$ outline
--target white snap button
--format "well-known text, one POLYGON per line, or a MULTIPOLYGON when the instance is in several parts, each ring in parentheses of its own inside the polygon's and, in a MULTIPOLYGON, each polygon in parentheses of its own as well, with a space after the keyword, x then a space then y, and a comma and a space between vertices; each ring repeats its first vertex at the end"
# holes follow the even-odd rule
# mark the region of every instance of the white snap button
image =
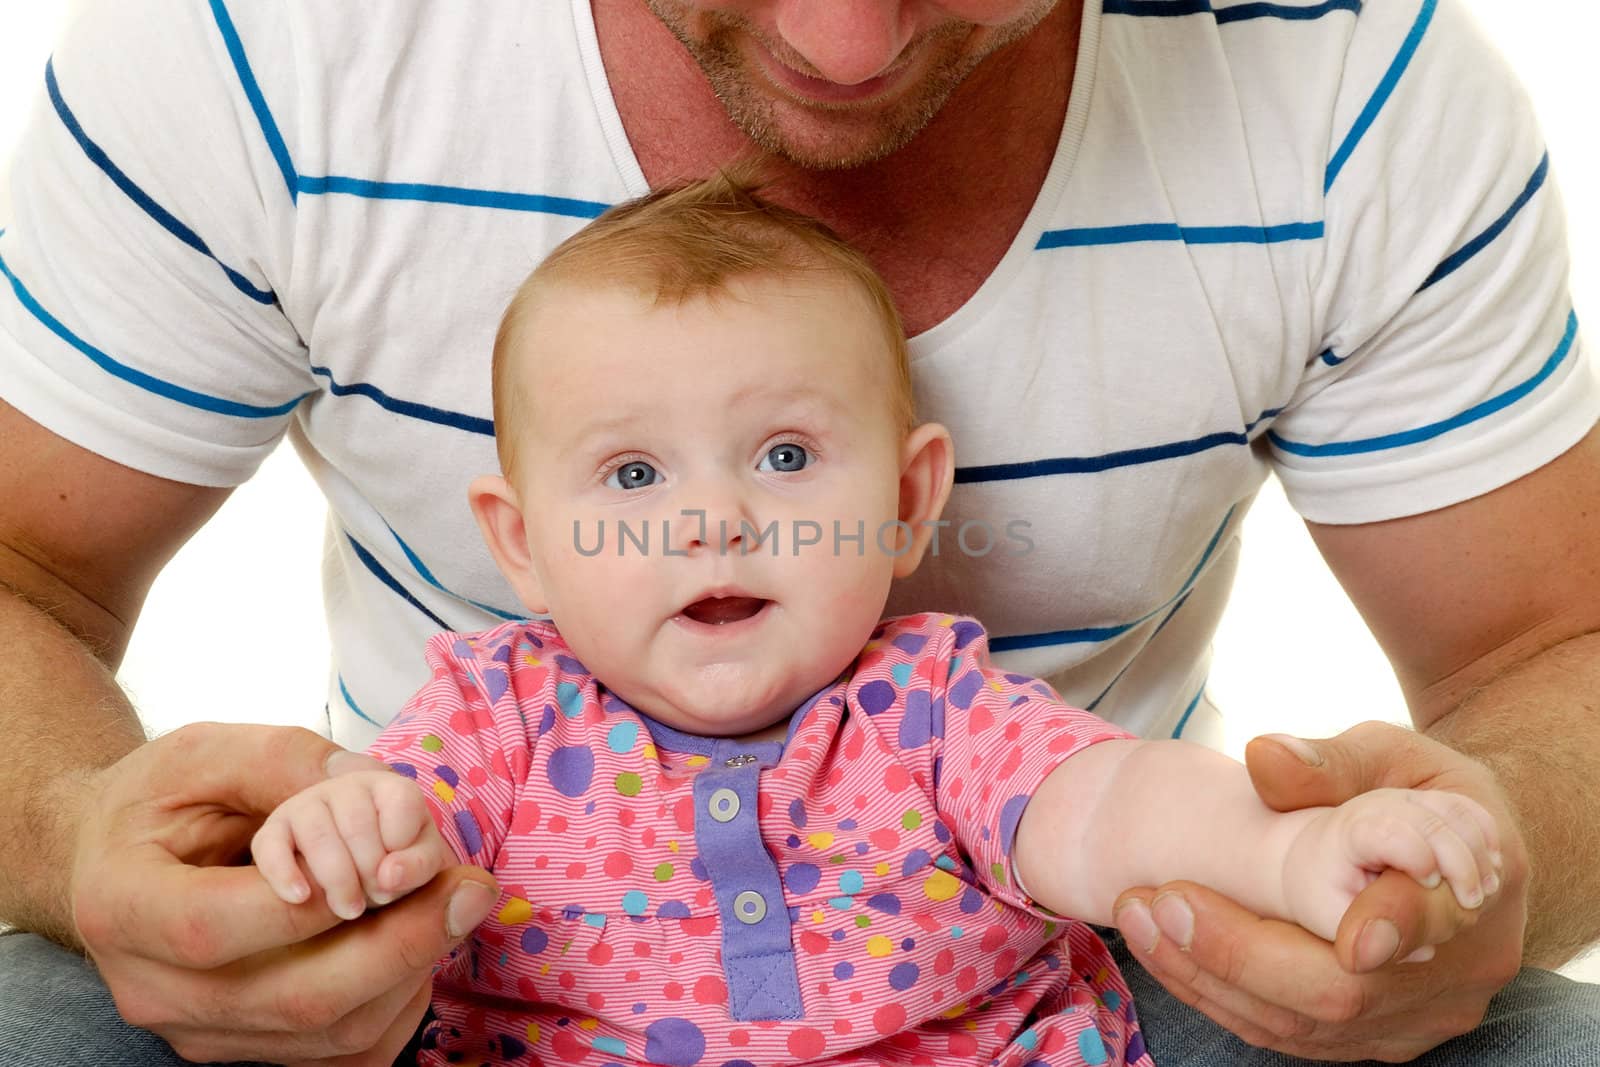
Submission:
POLYGON ((733 906, 736 918, 741 922, 748 925, 759 923, 765 916, 767 912, 767 903, 762 895, 754 891, 744 891, 736 896, 733 906))
POLYGON ((725 787, 716 789, 709 798, 708 808, 712 818, 720 822, 729 822, 737 816, 741 806, 739 797, 733 790, 725 787))

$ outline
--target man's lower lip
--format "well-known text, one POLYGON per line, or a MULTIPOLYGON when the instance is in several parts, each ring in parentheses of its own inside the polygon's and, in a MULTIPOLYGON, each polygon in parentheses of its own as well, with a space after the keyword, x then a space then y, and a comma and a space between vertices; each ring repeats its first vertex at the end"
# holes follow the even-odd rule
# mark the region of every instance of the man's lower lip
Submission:
POLYGON ((805 75, 777 61, 764 46, 758 46, 761 53, 761 60, 769 77, 782 87, 795 95, 821 103, 850 103, 866 101, 880 95, 895 84, 908 66, 903 63, 884 74, 854 85, 843 85, 805 75))

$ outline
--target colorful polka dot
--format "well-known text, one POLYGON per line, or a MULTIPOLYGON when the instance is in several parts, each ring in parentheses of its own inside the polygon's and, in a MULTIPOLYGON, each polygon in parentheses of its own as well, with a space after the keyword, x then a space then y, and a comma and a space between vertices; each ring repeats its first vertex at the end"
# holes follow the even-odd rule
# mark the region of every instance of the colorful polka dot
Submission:
POLYGON ((547 776, 550 783, 561 794, 568 797, 580 797, 589 789, 594 769, 594 754, 587 746, 570 745, 557 748, 551 753, 547 765, 547 776))
POLYGON ((646 1040, 645 1057, 649 1062, 667 1067, 693 1067, 699 1062, 705 1051, 705 1037, 701 1030, 690 1021, 676 1017, 666 1017, 655 1021, 646 1028, 645 1035, 646 1040))
POLYGON ((611 752, 620 754, 630 752, 638 736, 638 722, 634 720, 627 720, 614 724, 607 733, 607 745, 611 752))

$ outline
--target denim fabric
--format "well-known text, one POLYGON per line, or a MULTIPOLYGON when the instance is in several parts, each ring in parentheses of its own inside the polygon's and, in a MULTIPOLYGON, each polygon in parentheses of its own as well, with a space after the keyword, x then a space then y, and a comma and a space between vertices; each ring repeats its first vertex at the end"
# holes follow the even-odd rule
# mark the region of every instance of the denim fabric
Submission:
MULTIPOLYGON (((1412 1067, 1572 1067, 1600 1063, 1600 985, 1577 982, 1551 971, 1525 969, 1491 1001, 1484 1021, 1476 1030, 1449 1041, 1411 1062, 1412 1067)), ((1131 989, 1146 1040, 1159 1067, 1301 1067, 1316 1062, 1254 1048, 1173 997, 1132 958, 1117 931, 1100 929, 1131 989)), ((1379 1067, 1378 1062, 1369 1060, 1356 1067, 1379 1067)))
MULTIPOLYGON (((182 1067, 185 1063, 159 1038, 122 1022, 103 983, 89 962, 34 935, 0 934, 0 1065, 18 1067, 182 1067)), ((1600 985, 1575 982, 1552 972, 1525 970, 1491 1002, 1485 1024, 1414 1061, 1414 1067, 1566 1067, 1600 1062, 1600 985)), ((1303 1067, 1310 1062, 1250 1047, 1172 997, 1131 959, 1115 931, 1102 931, 1129 982, 1150 1047, 1161 1067, 1303 1067)))
MULTIPOLYGON (((0 930, 0 1067, 185 1067, 190 1063, 176 1055, 164 1040, 149 1032, 127 1025, 116 1012, 113 1001, 92 963, 38 936, 0 930)), ((396 1067, 414 1067, 419 1033, 396 1062, 396 1067)), ((260 1067, 264 1065, 235 1064, 231 1067, 260 1067)))

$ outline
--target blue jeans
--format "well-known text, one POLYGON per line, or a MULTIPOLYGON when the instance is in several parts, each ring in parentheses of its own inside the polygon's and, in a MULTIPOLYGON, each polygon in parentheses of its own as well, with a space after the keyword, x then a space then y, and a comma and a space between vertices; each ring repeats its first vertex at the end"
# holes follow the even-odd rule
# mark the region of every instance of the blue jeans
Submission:
MULTIPOLYGON (((177 1067, 184 1064, 161 1039, 123 1023, 93 967, 83 959, 31 934, 0 935, 0 1063, 10 1067, 177 1067)), ((1493 999, 1484 1024, 1413 1062, 1418 1067, 1566 1067, 1600 1061, 1600 985, 1577 983, 1554 973, 1527 969, 1493 999)), ((1132 960, 1113 931, 1108 942, 1131 987, 1149 1047, 1160 1067, 1301 1067, 1310 1062, 1251 1047, 1175 999, 1132 960)))

